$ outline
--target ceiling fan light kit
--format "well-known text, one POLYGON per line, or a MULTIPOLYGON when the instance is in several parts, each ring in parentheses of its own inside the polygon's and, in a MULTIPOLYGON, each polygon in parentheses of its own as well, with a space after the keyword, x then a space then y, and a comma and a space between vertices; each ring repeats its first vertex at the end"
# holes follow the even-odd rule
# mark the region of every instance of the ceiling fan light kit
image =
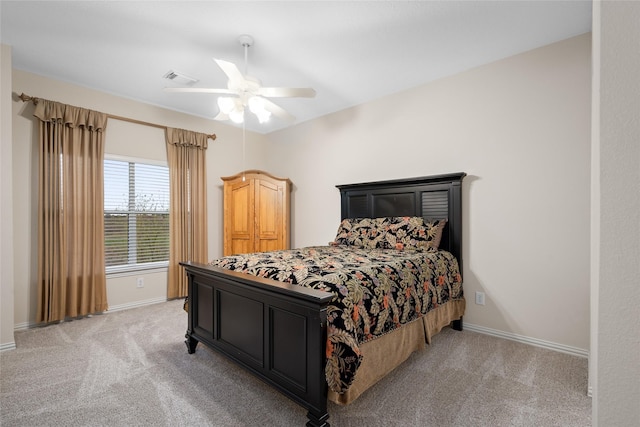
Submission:
POLYGON ((228 116, 229 119, 235 123, 242 123, 244 119, 244 108, 240 98, 226 97, 219 97, 217 101, 218 106, 221 114, 219 119, 227 119, 223 116, 228 116))
POLYGON ((217 101, 220 113, 213 119, 218 120, 230 120, 237 124, 244 123, 246 108, 258 118, 259 123, 266 123, 272 115, 287 121, 292 121, 296 118, 267 98, 276 97, 315 97, 315 89, 309 88, 263 87, 258 79, 247 75, 248 53, 248 48, 252 46, 254 41, 250 35, 241 35, 237 39, 244 49, 245 63, 245 74, 241 73, 235 64, 219 59, 213 59, 228 78, 227 89, 207 88, 165 88, 165 91, 189 93, 199 92, 203 93, 226 94, 231 96, 220 96, 217 101))
POLYGON ((262 98, 255 96, 253 96, 248 99, 248 104, 250 111, 256 115, 260 123, 264 123, 269 120, 271 116, 271 112, 265 109, 265 105, 262 98))

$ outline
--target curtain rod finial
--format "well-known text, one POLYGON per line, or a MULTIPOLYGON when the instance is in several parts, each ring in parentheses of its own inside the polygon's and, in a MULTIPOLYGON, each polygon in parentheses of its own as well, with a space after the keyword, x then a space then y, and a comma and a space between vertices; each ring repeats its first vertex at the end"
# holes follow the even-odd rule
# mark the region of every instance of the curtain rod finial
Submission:
POLYGON ((38 98, 29 96, 22 92, 20 96, 19 94, 19 98, 24 102, 32 101, 36 105, 39 99, 38 98))

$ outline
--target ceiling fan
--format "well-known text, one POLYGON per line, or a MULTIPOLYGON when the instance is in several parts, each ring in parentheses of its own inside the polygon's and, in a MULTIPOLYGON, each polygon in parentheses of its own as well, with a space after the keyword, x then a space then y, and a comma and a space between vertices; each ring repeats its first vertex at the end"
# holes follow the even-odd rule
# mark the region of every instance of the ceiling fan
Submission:
POLYGON ((287 121, 292 121, 296 118, 267 98, 298 97, 314 97, 316 93, 314 89, 308 88, 263 87, 258 79, 247 75, 248 48, 252 46, 254 41, 250 35, 242 35, 237 39, 244 48, 245 62, 245 71, 243 75, 234 63, 218 59, 213 59, 228 78, 227 88, 165 88, 165 92, 200 93, 209 93, 227 95, 218 97, 217 103, 220 111, 214 120, 230 120, 238 124, 244 122, 244 113, 247 108, 256 115, 260 123, 267 122, 272 115, 287 121))

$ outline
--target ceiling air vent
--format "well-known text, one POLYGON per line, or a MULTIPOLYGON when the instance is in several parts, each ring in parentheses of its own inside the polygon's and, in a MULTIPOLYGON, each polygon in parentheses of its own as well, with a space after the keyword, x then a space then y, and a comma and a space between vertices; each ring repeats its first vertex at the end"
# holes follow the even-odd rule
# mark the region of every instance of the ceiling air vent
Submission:
POLYGON ((190 86, 198 82, 200 80, 185 75, 172 70, 170 70, 162 77, 171 81, 177 84, 190 86))

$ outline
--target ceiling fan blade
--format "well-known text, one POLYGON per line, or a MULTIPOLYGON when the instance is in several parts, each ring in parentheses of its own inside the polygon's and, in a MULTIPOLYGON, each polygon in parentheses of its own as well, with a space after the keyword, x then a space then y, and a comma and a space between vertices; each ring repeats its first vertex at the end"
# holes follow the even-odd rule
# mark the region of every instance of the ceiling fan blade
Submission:
POLYGON ((235 64, 230 62, 214 58, 213 59, 222 70, 231 82, 245 83, 245 78, 235 64))
POLYGON ((256 94, 266 97, 303 97, 312 98, 316 96, 316 91, 312 88, 295 88, 273 87, 262 87, 256 90, 256 94))
POLYGON ((295 121, 295 117, 289 113, 281 107, 276 104, 265 98, 262 98, 264 108, 272 114, 277 117, 284 120, 292 122, 295 121))
POLYGON ((237 95, 237 92, 228 89, 210 88, 175 88, 165 87, 163 90, 166 92, 192 93, 213 93, 226 94, 237 95))
POLYGON ((214 118, 214 120, 221 121, 225 121, 230 120, 230 117, 226 114, 222 112, 219 112, 214 118))

